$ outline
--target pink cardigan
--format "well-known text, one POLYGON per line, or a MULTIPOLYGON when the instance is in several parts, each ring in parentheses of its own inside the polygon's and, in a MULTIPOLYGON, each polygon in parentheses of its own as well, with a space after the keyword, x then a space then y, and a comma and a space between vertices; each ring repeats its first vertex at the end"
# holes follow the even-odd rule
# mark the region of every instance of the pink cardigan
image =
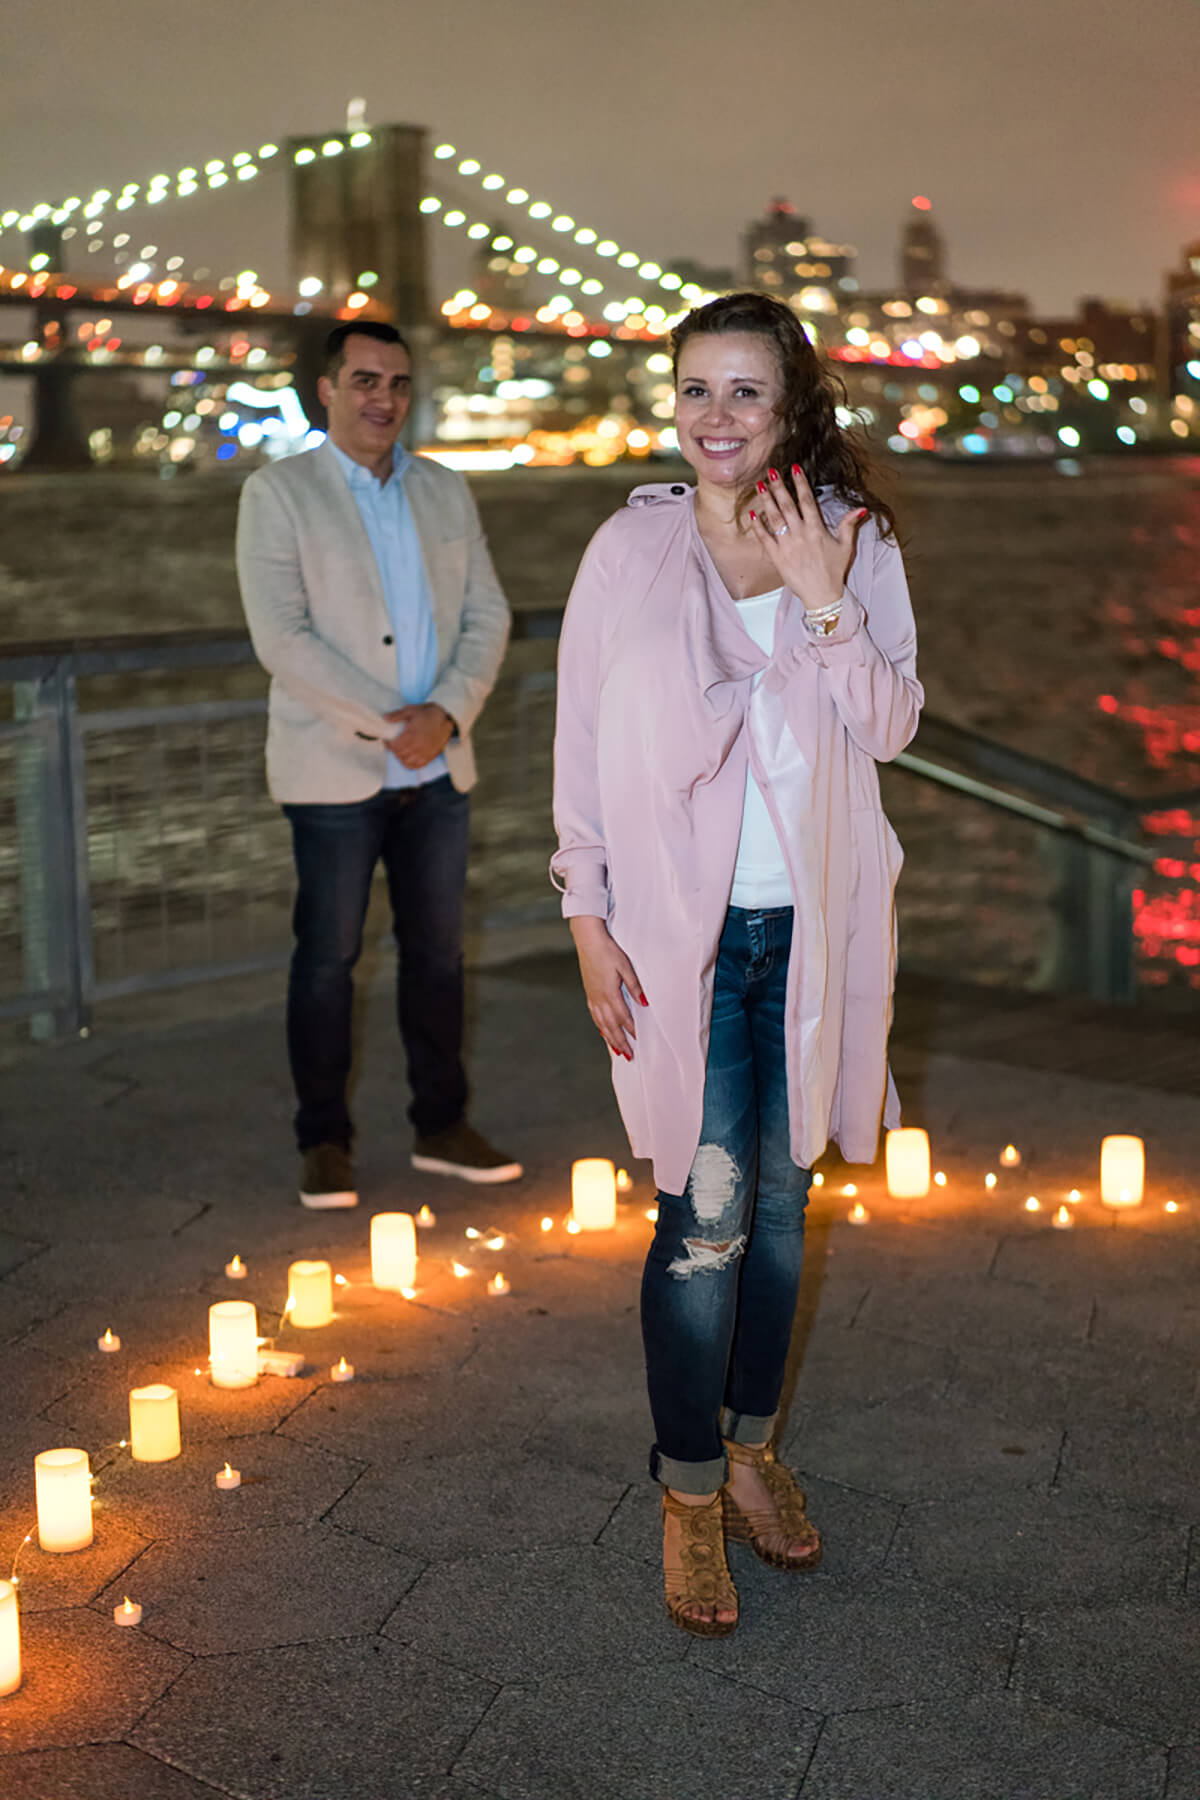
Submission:
MULTIPOLYGON (((560 847, 550 863, 566 916, 597 915, 630 957, 650 1004, 636 1010, 634 1060, 613 1059, 613 1080, 634 1156, 653 1158, 655 1180, 666 1193, 683 1193, 699 1140, 716 952, 730 894, 741 826, 748 759, 765 792, 789 867, 796 915, 787 987, 787 1065, 792 1158, 808 1168, 833 1138, 850 1161, 873 1161, 881 1122, 897 1124, 900 1110, 886 1061, 896 955, 893 892, 902 861, 898 840, 881 810, 876 761, 895 757, 914 735, 923 694, 915 673, 915 628, 899 548, 864 521, 838 629, 826 639, 809 632, 799 601, 786 590, 778 608, 773 655, 767 659, 748 634, 695 526, 691 487, 657 483, 634 491, 626 508, 599 527, 584 556, 566 610, 560 642, 553 812, 560 847)), ((822 489, 822 513, 834 525, 846 507, 822 489)))

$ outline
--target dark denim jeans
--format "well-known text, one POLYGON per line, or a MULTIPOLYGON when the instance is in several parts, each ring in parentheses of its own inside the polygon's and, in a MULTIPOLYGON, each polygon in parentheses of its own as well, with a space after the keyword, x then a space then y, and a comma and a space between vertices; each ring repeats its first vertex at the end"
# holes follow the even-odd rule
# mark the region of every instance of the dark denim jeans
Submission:
POLYGON ((719 943, 700 1141, 684 1195, 658 1194, 658 1218, 642 1281, 642 1322, 650 1401, 656 1437, 650 1464, 655 1479, 682 1492, 705 1494, 719 1488, 728 1473, 721 1438, 754 1444, 770 1438, 780 1397, 800 1277, 804 1220, 812 1172, 796 1166, 790 1158, 784 1027, 787 968, 793 922, 791 908, 754 911, 730 907, 719 943))
POLYGON ((346 1093, 352 1055, 352 972, 359 956, 373 873, 380 860, 386 871, 398 954, 397 1013, 412 1097, 408 1115, 421 1137, 455 1124, 466 1111, 467 1085, 461 1057, 463 1026, 463 918, 470 803, 447 776, 419 787, 382 790, 364 801, 350 804, 289 804, 283 809, 291 824, 298 886, 293 923, 295 939, 288 990, 287 1033, 290 1063, 298 1101, 295 1125, 300 1151, 328 1141, 349 1148, 353 1134, 346 1093))

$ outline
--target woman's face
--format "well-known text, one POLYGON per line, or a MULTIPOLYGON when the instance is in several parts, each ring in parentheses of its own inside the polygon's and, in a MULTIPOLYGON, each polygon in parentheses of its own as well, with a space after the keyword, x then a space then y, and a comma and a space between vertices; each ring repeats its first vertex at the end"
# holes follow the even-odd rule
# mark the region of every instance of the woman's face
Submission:
POLYGON ((777 409, 782 398, 783 383, 777 355, 771 339, 756 333, 713 333, 692 335, 681 351, 677 370, 675 423, 680 451, 702 481, 738 489, 762 474, 774 451, 780 424, 777 409))

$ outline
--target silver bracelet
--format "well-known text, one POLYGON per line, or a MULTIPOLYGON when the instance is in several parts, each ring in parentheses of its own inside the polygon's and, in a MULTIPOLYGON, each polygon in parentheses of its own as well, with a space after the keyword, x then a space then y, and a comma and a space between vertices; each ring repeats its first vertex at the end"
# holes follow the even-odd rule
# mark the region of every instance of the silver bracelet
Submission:
POLYGON ((818 623, 839 614, 843 605, 843 599, 817 609, 805 609, 806 620, 811 623, 818 623))

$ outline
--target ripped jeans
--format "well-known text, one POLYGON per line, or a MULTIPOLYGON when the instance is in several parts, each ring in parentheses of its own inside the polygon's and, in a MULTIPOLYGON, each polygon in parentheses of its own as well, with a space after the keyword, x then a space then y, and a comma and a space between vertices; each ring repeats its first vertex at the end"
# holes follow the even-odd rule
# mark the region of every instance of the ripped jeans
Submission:
POLYGON ((721 1438, 757 1444, 770 1438, 778 1408, 798 1291, 810 1173, 790 1160, 784 1025, 787 969, 792 930, 792 908, 753 911, 730 907, 718 949, 700 1141, 684 1195, 658 1194, 658 1220, 642 1278, 641 1313, 650 1402, 656 1437, 649 1464, 655 1479, 684 1493, 704 1494, 719 1488, 728 1473, 721 1438))

